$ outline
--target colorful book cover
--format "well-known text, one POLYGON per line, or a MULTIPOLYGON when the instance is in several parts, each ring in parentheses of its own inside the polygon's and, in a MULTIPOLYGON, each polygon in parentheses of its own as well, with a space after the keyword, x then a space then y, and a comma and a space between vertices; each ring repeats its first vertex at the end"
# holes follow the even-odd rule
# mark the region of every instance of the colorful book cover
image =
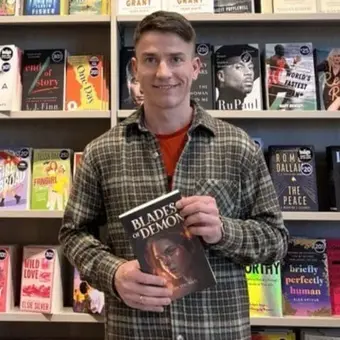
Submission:
POLYGON ((281 279, 281 269, 280 262, 276 262, 271 265, 255 264, 246 266, 246 275, 249 295, 250 311, 250 317, 265 316, 282 316, 282 302, 281 279))
POLYGON ((14 293, 15 283, 14 270, 16 266, 16 255, 17 248, 14 246, 0 246, 0 313, 7 312, 11 311, 9 310, 14 307, 14 293))
POLYGON ((284 260, 282 266, 283 311, 284 315, 297 316, 331 316, 331 305, 329 287, 328 265, 327 260, 327 247, 325 239, 315 239, 293 238, 289 240, 288 253, 284 260))
POLYGON ((72 15, 91 14, 98 15, 102 15, 109 14, 108 11, 108 5, 109 1, 107 0, 70 0, 69 7, 69 14, 72 15))
POLYGON ((254 13, 255 10, 254 5, 254 0, 212 0, 210 1, 214 1, 214 12, 217 13, 254 13))
POLYGON ((21 278, 20 301, 20 309, 21 311, 45 313, 49 314, 60 308, 60 302, 62 302, 62 295, 60 290, 61 284, 60 275, 58 278, 56 274, 60 274, 59 251, 57 247, 41 246, 25 246, 23 250, 22 273, 21 278))
POLYGON ((321 110, 336 111, 340 110, 340 48, 326 48, 322 49, 318 48, 315 52, 316 52, 316 63, 317 81, 319 89, 319 96, 320 108, 321 110))
POLYGON ((82 280, 78 271, 75 267, 74 269, 73 296, 73 311, 79 313, 99 314, 104 315, 104 310, 105 300, 104 293, 97 290, 89 285, 87 281, 82 280))
POLYGON ((24 210, 29 209, 30 204, 31 172, 31 166, 32 148, 19 148, 17 149, 0 149, 0 209, 13 210, 24 210))
POLYGON ((31 15, 35 16, 42 15, 64 15, 68 14, 68 1, 66 0, 23 0, 24 4, 23 13, 25 15, 31 15))
POLYGON ((316 84, 314 64, 313 46, 312 43, 277 43, 275 44, 266 44, 265 49, 266 79, 266 90, 267 108, 270 110, 297 110, 301 111, 308 110, 317 110, 316 84))
POLYGON ((67 60, 66 83, 66 97, 65 108, 70 111, 75 110, 104 110, 107 106, 106 88, 104 88, 106 83, 104 80, 105 75, 104 72, 104 57, 99 55, 91 55, 87 56, 68 56, 67 60))
POLYGON ((262 110, 262 94, 261 83, 260 60, 259 48, 258 44, 243 44, 241 45, 218 45, 214 46, 215 89, 215 108, 218 110, 240 110, 244 111, 251 110, 262 110))
POLYGON ((35 149, 33 156, 32 190, 31 193, 31 210, 63 210, 66 206, 72 182, 72 174, 71 167, 72 151, 68 149, 35 149))
POLYGON ((329 272, 330 290, 332 310, 332 314, 335 315, 340 316, 340 239, 327 239, 327 248, 328 268, 329 272))
POLYGON ((284 332, 286 331, 268 331, 258 332, 254 331, 251 336, 251 340, 295 340, 296 338, 294 332, 290 331, 284 332))
POLYGON ((141 0, 137 0, 133 1, 129 0, 118 0, 116 1, 117 5, 117 15, 146 15, 159 10, 162 10, 162 4, 160 0, 147 0, 149 1, 141 0))
POLYGON ((332 146, 326 146, 326 158, 328 178, 329 207, 331 211, 340 211, 340 146, 332 146))
POLYGON ((20 5, 20 0, 0 0, 0 16, 10 16, 19 15, 20 5))
POLYGON ((133 250, 140 264, 142 271, 164 277, 166 279, 168 288, 173 291, 172 300, 175 300, 193 292, 205 289, 216 284, 215 276, 206 257, 204 249, 199 238, 191 234, 187 229, 183 227, 183 219, 176 208, 175 204, 181 197, 180 191, 176 190, 171 192, 128 211, 120 215, 119 218, 123 225, 131 242, 133 250))
POLYGON ((283 211, 318 211, 319 207, 318 202, 317 182, 315 164, 315 154, 314 147, 310 145, 272 145, 268 147, 269 163, 269 169, 279 201, 280 206, 283 211))
POLYGON ((47 111, 64 109, 65 96, 66 66, 67 54, 65 50, 61 49, 53 49, 49 50, 24 50, 23 63, 22 79, 23 85, 22 110, 32 110, 36 111, 41 110, 47 111))

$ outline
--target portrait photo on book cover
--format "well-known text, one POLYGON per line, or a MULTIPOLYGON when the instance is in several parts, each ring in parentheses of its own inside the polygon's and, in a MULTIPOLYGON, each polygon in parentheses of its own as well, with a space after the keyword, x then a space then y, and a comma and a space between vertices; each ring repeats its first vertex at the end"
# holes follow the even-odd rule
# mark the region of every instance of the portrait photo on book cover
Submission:
POLYGON ((158 233, 148 239, 145 245, 144 256, 146 262, 149 267, 152 274, 160 276, 166 279, 168 288, 173 290, 172 301, 195 291, 200 290, 204 285, 206 271, 204 265, 200 267, 200 263, 204 264, 204 259, 201 259, 204 254, 195 242, 201 242, 196 238, 194 238, 188 230, 179 231, 177 227, 175 230, 169 230, 165 233, 158 233))
POLYGON ((260 67, 259 58, 259 50, 258 45, 245 44, 241 45, 228 45, 216 46, 215 53, 215 81, 216 87, 215 91, 216 105, 216 109, 221 110, 254 110, 262 108, 260 67))

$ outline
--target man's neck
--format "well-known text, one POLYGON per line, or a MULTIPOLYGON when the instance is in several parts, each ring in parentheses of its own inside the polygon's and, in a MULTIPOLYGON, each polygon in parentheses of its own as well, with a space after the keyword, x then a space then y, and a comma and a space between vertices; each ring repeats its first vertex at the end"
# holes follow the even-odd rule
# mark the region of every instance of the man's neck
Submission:
POLYGON ((152 106, 145 102, 144 103, 144 123, 149 131, 155 134, 162 134, 164 135, 173 133, 179 130, 190 123, 192 119, 193 113, 193 109, 190 105, 190 102, 188 101, 177 107, 172 109, 164 109, 157 107, 152 106))

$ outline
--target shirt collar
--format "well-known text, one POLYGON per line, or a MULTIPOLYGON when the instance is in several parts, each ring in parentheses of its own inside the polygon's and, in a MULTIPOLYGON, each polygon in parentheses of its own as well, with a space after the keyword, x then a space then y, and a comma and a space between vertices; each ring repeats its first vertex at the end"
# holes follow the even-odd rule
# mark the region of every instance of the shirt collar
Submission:
MULTIPOLYGON (((203 128, 207 130, 215 136, 217 131, 216 130, 216 122, 214 118, 202 107, 193 100, 191 100, 191 105, 194 109, 194 114, 193 121, 189 129, 189 134, 197 129, 203 128)), ((143 105, 137 109, 128 117, 120 124, 126 126, 137 125, 139 130, 144 132, 148 131, 144 123, 144 107, 143 105)))

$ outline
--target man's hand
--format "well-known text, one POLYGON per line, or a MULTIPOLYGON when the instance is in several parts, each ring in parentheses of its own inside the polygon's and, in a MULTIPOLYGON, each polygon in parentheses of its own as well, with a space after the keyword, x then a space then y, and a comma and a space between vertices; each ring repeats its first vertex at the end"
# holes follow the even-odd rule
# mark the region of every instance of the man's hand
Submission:
POLYGON ((184 226, 188 228, 191 233, 202 237, 205 242, 209 244, 214 244, 219 242, 222 237, 222 223, 219 216, 219 210, 213 197, 207 196, 193 196, 189 197, 185 197, 179 200, 176 204, 176 206, 179 210, 180 215, 184 218, 184 226))
POLYGON ((141 272, 137 259, 123 264, 117 269, 114 279, 114 285, 121 298, 128 306, 145 311, 164 312, 164 306, 169 305, 171 302, 172 291, 165 286, 166 280, 158 276, 141 272))

